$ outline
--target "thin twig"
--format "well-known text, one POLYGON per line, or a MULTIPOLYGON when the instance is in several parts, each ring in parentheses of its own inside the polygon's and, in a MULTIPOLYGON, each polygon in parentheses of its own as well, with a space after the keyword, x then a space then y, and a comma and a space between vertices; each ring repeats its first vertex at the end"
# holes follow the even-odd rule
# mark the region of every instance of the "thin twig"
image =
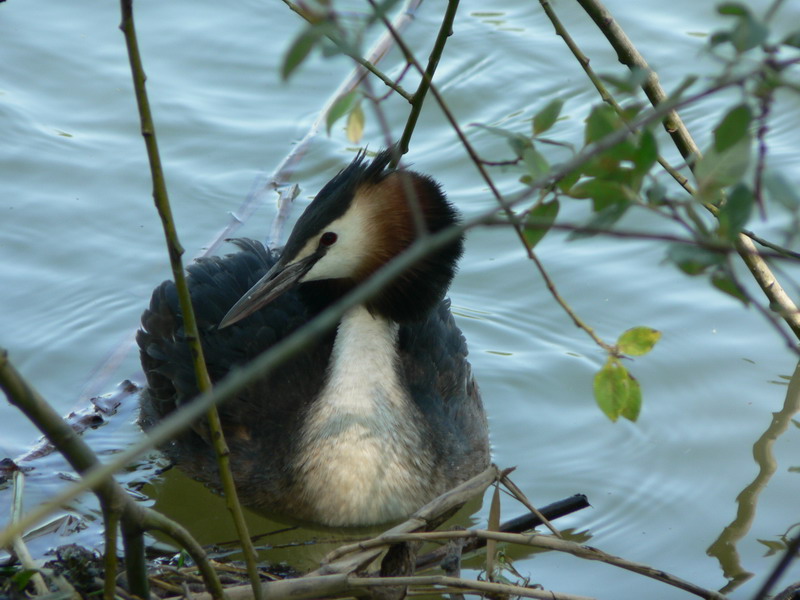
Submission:
MULTIPOLYGON (((427 65, 418 87, 411 101, 411 110, 399 142, 400 151, 403 155, 408 152, 410 140, 420 114, 440 59, 442 55, 448 38, 452 34, 453 25, 459 4, 459 0, 449 0, 445 10, 434 45, 431 51, 427 65)), ((370 3, 375 7, 375 2, 370 3)))
POLYGON ((519 487, 509 478, 507 473, 503 473, 501 480, 501 483, 513 494, 514 498, 525 506, 528 510, 539 518, 542 522, 556 537, 561 538, 563 537, 560 531, 533 505, 519 487))
POLYGON ((592 600, 588 597, 567 594, 534 588, 508 584, 504 584, 457 578, 441 575, 443 576, 380 577, 372 578, 352 576, 347 579, 348 585, 354 588, 381 586, 443 586, 484 593, 491 596, 515 596, 532 598, 544 600, 592 600))
POLYGON ((126 551, 135 548, 140 556, 127 555, 126 567, 132 592, 138 596, 147 597, 147 579, 142 580, 144 560, 143 531, 149 528, 159 528, 166 532, 168 522, 170 535, 188 551, 203 573, 208 588, 215 598, 223 598, 222 588, 216 573, 210 568, 204 551, 182 527, 156 512, 135 502, 115 481, 113 474, 127 465, 129 461, 95 477, 90 474, 103 471, 107 466, 100 462, 86 443, 24 379, 9 361, 5 349, 0 348, 0 386, 11 403, 23 412, 28 419, 51 441, 70 464, 84 478, 77 484, 69 487, 49 502, 43 503, 14 523, 9 524, 0 534, 0 547, 4 547, 28 528, 76 496, 90 489, 96 494, 104 511, 120 512, 126 551))
MULTIPOLYGON (((428 529, 441 515, 447 514, 470 499, 484 492, 486 488, 499 479, 499 470, 494 464, 481 473, 435 499, 418 510, 405 521, 382 534, 376 539, 428 529)), ((335 573, 350 573, 376 559, 382 552, 382 544, 377 544, 362 548, 359 542, 343 546, 329 553, 321 562, 320 567, 309 575, 327 575, 335 573)))
POLYGON ((103 582, 103 596, 104 600, 114 600, 116 588, 116 582, 118 563, 117 546, 120 516, 120 511, 104 511, 103 515, 104 519, 104 526, 105 548, 103 566, 104 566, 105 576, 103 582))
MULTIPOLYGON (((202 392, 209 392, 212 386, 205 362, 202 346, 181 256, 184 251, 180 243, 170 205, 156 137, 156 133, 145 85, 145 76, 139 52, 133 16, 132 0, 121 0, 122 21, 120 27, 125 37, 141 124, 141 129, 147 151, 153 187, 153 198, 163 225, 173 277, 178 295, 186 341, 190 349, 198 389, 202 392)), ((255 600, 260 600, 260 590, 255 550, 249 535, 230 466, 230 453, 226 443, 217 407, 209 407, 207 417, 211 441, 216 454, 226 505, 231 514, 240 539, 244 556, 253 585, 255 600)))
MULTIPOLYGON (((22 537, 17 535, 12 542, 12 549, 23 569, 36 571, 31 578, 35 591, 37 595, 47 595, 50 591, 39 570, 39 566, 34 561, 22 537)), ((24 492, 24 474, 19 469, 13 473, 13 496, 11 510, 11 523, 16 522, 20 517, 22 513, 22 509, 24 492)))
MULTIPOLYGON (((351 51, 348 45, 342 39, 330 34, 326 34, 326 37, 338 47, 340 51, 371 73, 393 91, 410 103, 412 102, 412 95, 402 88, 397 82, 393 80, 376 67, 374 63, 366 59, 351 51)), ((312 23, 309 13, 290 0, 283 0, 284 4, 291 10, 308 22, 312 23)))
POLYGON ((597 548, 543 534, 518 534, 472 529, 472 530, 417 533, 389 535, 385 534, 376 539, 381 539, 383 543, 393 543, 413 541, 425 541, 478 538, 483 539, 492 539, 500 542, 517 544, 568 553, 580 558, 598 561, 643 575, 689 592, 702 598, 717 600, 724 600, 724 596, 714 591, 702 588, 662 570, 605 553, 597 548))
MULTIPOLYGON (((427 72, 423 70, 406 44, 388 21, 384 19, 384 24, 393 36, 406 58, 426 81, 437 103, 496 200, 506 214, 529 258, 534 264, 545 282, 547 288, 555 300, 578 327, 584 330, 593 340, 599 346, 608 352, 613 352, 613 346, 605 342, 580 318, 559 293, 554 283, 525 238, 521 221, 513 211, 510 203, 498 190, 485 168, 477 153, 462 130, 437 88, 427 76, 427 72)), ((541 189, 545 185, 537 186, 535 181, 530 187, 531 192, 535 189, 541 189)))
POLYGON ((773 243, 761 237, 750 231, 744 230, 742 233, 757 243, 765 247, 773 250, 777 253, 776 258, 783 257, 798 260, 800 260, 800 253, 791 250, 782 246, 773 243))

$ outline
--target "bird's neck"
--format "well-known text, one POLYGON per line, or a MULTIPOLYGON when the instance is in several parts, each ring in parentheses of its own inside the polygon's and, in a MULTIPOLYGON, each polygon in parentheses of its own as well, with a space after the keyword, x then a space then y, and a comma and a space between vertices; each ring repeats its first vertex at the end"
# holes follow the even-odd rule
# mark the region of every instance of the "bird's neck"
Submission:
POLYGON ((420 426, 418 413, 401 380, 397 344, 399 327, 396 322, 372 314, 361 305, 346 313, 338 328, 323 390, 312 405, 303 428, 303 446, 298 467, 303 489, 301 493, 314 516, 333 525, 355 521, 379 523, 401 517, 416 509, 413 498, 419 497, 425 452, 418 452, 424 441, 420 426))
POLYGON ((381 422, 385 422, 404 409, 408 401, 399 379, 398 350, 397 340, 399 328, 398 324, 381 316, 372 314, 362 306, 356 306, 345 313, 338 327, 329 365, 326 385, 317 404, 340 413, 349 413, 375 417, 381 422))

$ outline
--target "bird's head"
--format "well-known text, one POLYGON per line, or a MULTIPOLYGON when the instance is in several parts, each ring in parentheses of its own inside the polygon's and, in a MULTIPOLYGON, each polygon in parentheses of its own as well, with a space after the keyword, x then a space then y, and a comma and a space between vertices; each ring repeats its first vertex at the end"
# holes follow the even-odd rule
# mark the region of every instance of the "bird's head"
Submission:
MULTIPOLYGON (((363 152, 359 153, 352 163, 327 183, 302 214, 291 233, 278 262, 229 311, 219 326, 226 327, 246 317, 298 284, 327 281, 328 294, 342 295, 367 279, 380 268, 409 247, 420 236, 419 227, 432 234, 458 222, 458 213, 446 199, 439 185, 430 177, 411 171, 386 168, 392 157, 392 150, 384 150, 368 163, 363 152)), ((371 311, 396 321, 419 319, 428 313, 443 297, 455 272, 457 262, 463 250, 463 239, 459 239, 421 260, 396 278, 365 305, 371 311)))

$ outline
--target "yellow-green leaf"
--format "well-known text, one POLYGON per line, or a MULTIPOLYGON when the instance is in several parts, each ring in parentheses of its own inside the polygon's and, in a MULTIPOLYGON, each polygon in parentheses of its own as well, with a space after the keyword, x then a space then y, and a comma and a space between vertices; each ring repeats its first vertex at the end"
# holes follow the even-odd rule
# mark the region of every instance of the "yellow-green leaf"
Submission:
POLYGON ((628 388, 629 392, 626 401, 621 410, 621 416, 633 422, 637 420, 640 413, 642 402, 642 396, 641 387, 638 381, 628 372, 628 388))
POLYGON ((622 353, 632 356, 640 356, 650 352, 661 336, 661 332, 648 327, 641 326, 629 329, 622 334, 617 341, 617 346, 622 353))
POLYGON ((603 368, 595 375, 593 388, 595 399, 599 407, 610 420, 615 421, 621 416, 623 408, 627 405, 629 394, 629 379, 627 371, 617 358, 609 358, 603 368))
POLYGON ((365 120, 365 116, 363 110, 359 104, 352 110, 348 116, 346 130, 346 134, 349 141, 353 143, 358 143, 363 135, 365 120))

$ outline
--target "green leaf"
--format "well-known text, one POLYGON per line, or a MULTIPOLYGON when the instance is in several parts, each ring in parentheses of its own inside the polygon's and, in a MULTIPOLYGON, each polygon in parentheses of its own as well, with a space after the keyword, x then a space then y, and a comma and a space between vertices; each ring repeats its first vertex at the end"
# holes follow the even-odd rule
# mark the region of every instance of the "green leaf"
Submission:
POLYGON ((710 267, 720 265, 724 260, 724 254, 711 251, 705 248, 684 244, 672 244, 667 251, 667 259, 675 264, 685 273, 692 276, 698 275, 710 267))
POLYGON ((571 188, 569 195, 574 198, 579 199, 592 199, 602 207, 626 200, 626 194, 621 184, 615 181, 609 181, 596 178, 592 178, 583 181, 571 188))
POLYGON ((559 180, 558 179, 557 185, 560 190, 565 193, 568 193, 575 184, 581 177, 581 169, 575 169, 567 174, 559 180))
POLYGON ((747 135, 752 121, 752 112, 749 106, 745 104, 740 104, 728 112, 714 131, 714 150, 718 152, 723 152, 737 143, 747 135))
POLYGON ((750 14, 748 9, 745 5, 735 2, 725 2, 718 5, 717 8, 718 13, 722 15, 735 16, 747 16, 750 14))
POLYGON ((620 415, 632 422, 636 422, 640 413, 642 404, 642 394, 641 387, 637 379, 628 373, 628 395, 626 401, 622 407, 620 415))
POLYGON ((607 105, 598 105, 593 108, 587 120, 585 131, 585 140, 586 144, 598 141, 607 135, 615 131, 619 124, 619 118, 611 107, 607 105))
POLYGON ((731 35, 731 43, 738 52, 742 53, 759 46, 766 41, 769 33, 768 29, 763 23, 749 14, 748 16, 740 18, 731 35))
POLYGON ((624 139, 607 150, 605 151, 604 155, 615 159, 618 161, 627 161, 625 160, 633 161, 637 153, 637 147, 632 137, 624 139))
POLYGON ((584 175, 590 177, 597 177, 603 179, 609 179, 610 174, 615 173, 620 167, 619 160, 611 157, 606 152, 598 156, 594 156, 582 165, 581 170, 584 175))
POLYGON ((528 170, 528 172, 534 180, 541 178, 550 171, 550 167, 545 157, 532 145, 531 146, 523 150, 522 157, 524 163, 528 170))
POLYGON ((730 42, 738 53, 743 53, 764 43, 769 35, 769 31, 765 23, 758 20, 744 3, 728 2, 718 6, 718 11, 721 15, 730 16, 736 18, 736 23, 731 31, 714 33, 711 37, 711 45, 717 45, 724 42, 730 42))
POLYGON ((721 268, 716 268, 711 275, 711 281, 712 285, 721 291, 741 301, 747 307, 750 302, 746 295, 727 269, 721 268))
POLYGON ((738 183, 744 176, 750 161, 751 149, 751 135, 744 135, 738 142, 721 152, 716 151, 713 147, 698 161, 694 172, 698 183, 697 198, 704 202, 716 202, 721 189, 738 183))
POLYGON ((634 171, 638 174, 642 175, 649 172, 658 159, 658 149, 656 139, 652 132, 648 129, 644 129, 640 135, 638 147, 635 154, 632 159, 634 164, 634 171))
POLYGON ((545 107, 533 116, 533 135, 538 135, 550 129, 557 120, 563 106, 563 101, 559 99, 554 99, 545 106, 545 107))
POLYGON ((506 138, 509 144, 517 158, 522 158, 525 150, 533 146, 532 141, 524 135, 506 129, 480 124, 475 124, 475 126, 485 130, 495 135, 506 138))
POLYGON ((327 113, 326 120, 327 134, 330 135, 331 128, 339 119, 349 112, 350 112, 359 96, 359 92, 357 90, 353 90, 337 99, 327 113))
POLYGON ((293 41, 286 54, 281 69, 281 76, 285 80, 299 67, 322 37, 323 28, 313 25, 308 27, 298 35, 298 37, 293 41))
POLYGON ((575 186, 569 192, 569 196, 579 199, 583 199, 590 198, 593 203, 593 210, 597 213, 615 205, 623 204, 627 206, 633 198, 631 193, 626 184, 616 181, 612 181, 595 178, 584 180, 575 186))
POLYGON ((595 400, 602 411, 610 420, 615 422, 621 415, 623 408, 627 403, 630 391, 628 372, 618 359, 609 358, 603 368, 595 374, 593 385, 595 400))
POLYGON ((526 220, 523 232, 526 240, 530 248, 534 248, 549 231, 557 216, 559 211, 559 204, 558 199, 542 203, 534 207, 529 213, 526 220))
POLYGON ((712 47, 731 41, 731 33, 726 31, 720 31, 712 34, 709 39, 709 42, 712 47))
POLYGON ((617 343, 619 350, 623 353, 632 356, 641 356, 650 352, 661 336, 661 332, 648 327, 640 326, 629 329, 619 336, 617 343))
POLYGON ((625 213, 631 205, 629 202, 618 202, 607 207, 596 213, 594 217, 590 219, 588 223, 582 227, 571 232, 567 239, 570 241, 591 237, 601 232, 609 230, 625 213))
POLYGON ((731 241, 735 239, 747 223, 751 215, 755 199, 753 194, 749 187, 743 183, 739 183, 730 191, 725 202, 720 208, 718 217, 719 221, 719 231, 722 236, 731 241))

